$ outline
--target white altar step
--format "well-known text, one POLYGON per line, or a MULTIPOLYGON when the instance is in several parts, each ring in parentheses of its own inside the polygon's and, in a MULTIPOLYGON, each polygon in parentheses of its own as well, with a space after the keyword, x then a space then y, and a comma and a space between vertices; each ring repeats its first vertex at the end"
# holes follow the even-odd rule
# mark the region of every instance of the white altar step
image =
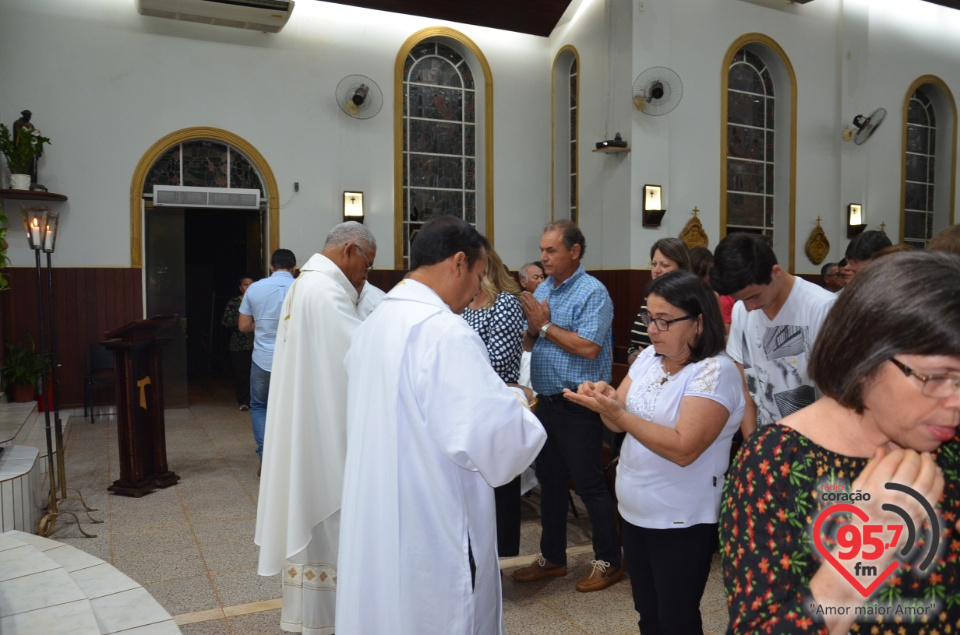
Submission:
POLYGON ((173 635, 181 632, 171 617, 143 587, 107 563, 78 549, 49 539, 18 531, 0 533, 0 632, 4 635, 105 635, 109 634, 138 635, 173 635))

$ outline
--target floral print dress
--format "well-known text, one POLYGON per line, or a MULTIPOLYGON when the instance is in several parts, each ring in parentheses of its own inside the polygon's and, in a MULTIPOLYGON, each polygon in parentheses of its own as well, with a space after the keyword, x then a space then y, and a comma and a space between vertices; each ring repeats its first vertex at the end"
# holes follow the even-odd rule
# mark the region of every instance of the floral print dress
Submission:
MULTIPOLYGON (((730 614, 729 633, 827 633, 821 617, 810 609, 809 581, 824 561, 813 544, 811 529, 820 511, 839 502, 823 500, 823 483, 840 484, 846 493, 869 459, 835 454, 785 425, 765 426, 744 443, 729 471, 721 503, 720 540, 724 582, 730 614)), ((917 569, 915 559, 896 570, 871 597, 867 604, 937 606, 921 619, 894 614, 861 616, 850 632, 877 635, 928 635, 960 633, 960 535, 954 527, 960 513, 960 439, 956 438, 933 454, 938 465, 943 469, 946 485, 940 504, 942 529, 938 556, 925 573, 917 569)), ((926 555, 920 527, 914 556, 926 555)), ((828 545, 840 522, 824 531, 824 543, 828 545)))

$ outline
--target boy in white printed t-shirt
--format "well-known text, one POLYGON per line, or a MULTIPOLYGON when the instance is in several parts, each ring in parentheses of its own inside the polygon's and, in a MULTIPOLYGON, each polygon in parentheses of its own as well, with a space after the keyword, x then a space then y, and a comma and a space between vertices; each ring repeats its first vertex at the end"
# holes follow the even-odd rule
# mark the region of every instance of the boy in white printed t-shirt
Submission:
POLYGON ((745 389, 750 396, 741 429, 745 438, 759 426, 771 424, 815 401, 820 394, 807 372, 808 357, 820 328, 836 296, 825 289, 791 274, 779 266, 775 254, 764 236, 734 233, 721 240, 716 249, 714 265, 710 272, 711 283, 716 293, 736 298, 726 352, 737 362, 744 379, 745 389))

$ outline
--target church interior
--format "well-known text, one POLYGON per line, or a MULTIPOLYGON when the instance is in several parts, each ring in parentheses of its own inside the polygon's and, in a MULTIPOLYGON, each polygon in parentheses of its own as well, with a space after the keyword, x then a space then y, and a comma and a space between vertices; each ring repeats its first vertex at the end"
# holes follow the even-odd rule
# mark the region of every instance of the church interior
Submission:
MULTIPOLYGON (((650 278, 650 248, 659 238, 680 236, 711 248, 731 230, 769 235, 782 267, 817 282, 821 264, 842 259, 849 239, 866 228, 884 231, 893 241, 919 247, 955 220, 958 120, 955 93, 960 85, 960 2, 953 0, 548 0, 465 2, 438 0, 84 0, 4 0, 0 23, 0 121, 9 126, 28 108, 33 126, 50 140, 36 166, 37 190, 14 189, 7 168, 0 176, 6 287, 0 291, 0 337, 6 346, 33 344, 47 319, 56 330, 57 390, 65 426, 62 459, 71 492, 63 493, 63 512, 49 538, 81 551, 54 568, 118 583, 129 604, 95 616, 50 612, 58 630, 9 632, 270 633, 278 631, 279 580, 256 576, 253 536, 258 484, 247 415, 231 403, 226 333, 218 320, 241 275, 262 277, 272 251, 287 247, 301 264, 319 250, 328 229, 357 212, 379 241, 371 282, 386 291, 405 275, 410 242, 425 219, 441 214, 458 214, 487 236, 511 272, 538 258, 542 227, 553 219, 574 219, 587 237, 584 267, 606 285, 614 303, 615 364, 622 368, 643 289, 650 278), (106 387, 91 395, 96 421, 84 417, 90 352, 111 330, 152 316, 171 316, 162 353, 168 465, 181 477, 176 485, 135 498, 106 492, 118 474, 117 418, 106 387), (41 208, 60 215, 55 249, 43 263, 22 232, 21 210, 41 208), (129 582, 92 572, 103 561, 129 582)), ((516 633, 636 633, 636 621, 627 584, 585 597, 548 583, 522 590, 504 579, 506 630, 516 633)), ((0 403, 0 446, 36 445, 38 474, 48 472, 43 413, 33 404, 0 403)), ((59 548, 30 536, 37 528, 0 536, 0 598, 6 597, 4 572, 28 549, 43 552, 59 548)), ((705 629, 724 633, 727 618, 720 574, 713 570, 703 602, 705 629)), ((571 555, 588 560, 589 525, 570 514, 571 555)), ((526 500, 522 560, 536 553, 536 501, 526 500)), ((0 600, 0 633, 16 625, 37 607, 10 613, 0 600)), ((13 511, 3 507, 3 531, 13 530, 13 511)), ((50 599, 50 606, 74 606, 75 600, 50 599)), ((35 573, 52 576, 49 558, 35 573)))

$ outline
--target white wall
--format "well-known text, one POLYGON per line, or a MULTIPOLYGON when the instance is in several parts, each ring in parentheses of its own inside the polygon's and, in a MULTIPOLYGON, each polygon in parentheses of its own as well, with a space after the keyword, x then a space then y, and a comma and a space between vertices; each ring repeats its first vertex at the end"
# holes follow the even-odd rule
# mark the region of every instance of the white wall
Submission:
MULTIPOLYGON (((818 215, 832 245, 829 259, 840 259, 846 246, 844 216, 847 203, 862 202, 871 229, 883 222, 894 241, 899 235, 901 109, 907 87, 921 74, 939 75, 956 96, 960 90, 960 12, 918 0, 817 0, 799 6, 773 0, 583 0, 577 19, 560 24, 549 39, 451 24, 473 40, 489 60, 494 81, 496 246, 511 268, 535 257, 542 224, 550 219, 550 77, 552 60, 560 47, 571 43, 581 55, 580 218, 589 243, 586 265, 596 268, 647 267, 649 246, 659 237, 679 234, 695 205, 714 247, 719 239, 720 85, 724 54, 736 37, 760 31, 780 44, 796 71, 798 92, 796 271, 817 272, 802 250, 818 215), (654 118, 633 110, 630 100, 633 79, 646 68, 659 65, 673 68, 683 80, 684 99, 672 113, 654 118), (888 119, 865 146, 843 143, 840 132, 855 116, 881 106, 888 110, 888 119), (660 229, 641 228, 640 199, 644 183, 663 184, 668 212, 660 229), (621 131, 633 151, 616 157, 592 152, 594 142, 611 137, 621 131)), ((10 125, 26 107, 52 144, 40 165, 41 182, 68 196, 57 266, 129 266, 129 186, 137 161, 155 141, 175 130, 200 124, 223 128, 246 139, 264 155, 281 184, 281 244, 304 258, 315 250, 327 228, 339 220, 341 190, 364 190, 370 225, 380 240, 379 266, 393 263, 393 67, 398 49, 410 34, 437 21, 302 0, 282 33, 274 35, 141 17, 130 0, 5 0, 0 30, 0 120, 10 125), (341 114, 332 98, 339 78, 356 72, 376 79, 386 97, 383 112, 372 120, 356 121, 341 114), (302 191, 294 196, 292 182, 300 181, 302 191)), ((15 266, 30 266, 32 258, 16 234, 9 250, 15 266)))
MULTIPOLYGON (((136 164, 151 145, 170 132, 193 126, 213 126, 237 134, 259 150, 276 176, 280 191, 280 242, 304 260, 319 247, 327 230, 341 219, 343 190, 364 190, 369 225, 379 239, 378 266, 393 267, 393 73, 397 52, 408 36, 428 26, 449 25, 473 39, 487 58, 494 81, 495 241, 506 262, 515 268, 528 259, 526 235, 538 234, 549 213, 549 174, 543 157, 549 153, 549 122, 540 106, 549 100, 547 39, 306 0, 298 2, 288 25, 276 35, 139 16, 132 0, 5 0, 0 29, 0 64, 11 69, 0 74, 0 119, 10 125, 25 107, 33 111, 33 121, 52 142, 40 164, 40 180, 52 191, 68 195, 56 259, 57 266, 129 266, 129 188, 136 164), (342 114, 334 100, 335 87, 343 76, 356 73, 371 76, 385 93, 384 108, 374 119, 359 121, 342 114), (300 182, 300 192, 294 195, 293 182, 300 182)), ((9 250, 14 266, 30 266, 33 256, 15 233, 9 250)))

